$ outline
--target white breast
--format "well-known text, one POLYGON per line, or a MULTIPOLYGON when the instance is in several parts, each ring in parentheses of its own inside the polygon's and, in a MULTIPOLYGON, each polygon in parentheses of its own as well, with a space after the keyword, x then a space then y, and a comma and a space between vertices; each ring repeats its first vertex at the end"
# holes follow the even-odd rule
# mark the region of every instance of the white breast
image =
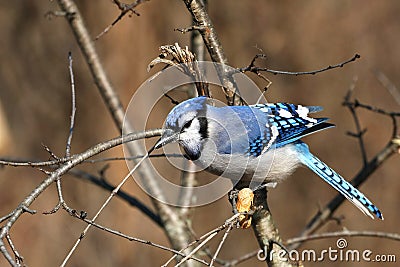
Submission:
POLYGON ((241 182, 254 182, 258 183, 267 182, 280 182, 292 173, 297 168, 300 163, 296 155, 296 152, 292 145, 287 145, 277 149, 272 148, 258 157, 247 157, 246 155, 238 154, 218 154, 212 142, 206 141, 203 145, 202 153, 199 159, 194 162, 194 163, 212 173, 236 181, 241 180, 241 182))

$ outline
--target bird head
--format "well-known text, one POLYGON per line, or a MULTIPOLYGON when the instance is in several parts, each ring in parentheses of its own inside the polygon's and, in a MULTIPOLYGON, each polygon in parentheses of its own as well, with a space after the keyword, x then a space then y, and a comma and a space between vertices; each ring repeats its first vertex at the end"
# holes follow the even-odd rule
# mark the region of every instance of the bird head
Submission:
POLYGON ((164 127, 165 131, 159 141, 155 144, 155 149, 161 148, 163 146, 173 142, 178 142, 180 146, 184 149, 186 155, 189 159, 194 160, 199 159, 201 152, 201 147, 202 141, 208 137, 208 122, 206 116, 207 102, 210 100, 206 97, 197 97, 185 101, 174 107, 168 115, 164 127))

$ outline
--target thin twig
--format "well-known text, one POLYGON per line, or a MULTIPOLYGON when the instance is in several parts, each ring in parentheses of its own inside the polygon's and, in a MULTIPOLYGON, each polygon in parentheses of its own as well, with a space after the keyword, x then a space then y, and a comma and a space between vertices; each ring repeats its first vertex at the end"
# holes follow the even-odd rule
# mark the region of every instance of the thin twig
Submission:
POLYGON ((67 14, 65 17, 69 23, 72 30, 75 35, 76 39, 88 65, 94 80, 105 103, 110 112, 111 115, 120 132, 122 132, 122 128, 124 121, 125 112, 123 108, 120 100, 116 92, 112 86, 101 63, 93 42, 83 20, 79 10, 74 2, 70 0, 58 0, 59 5, 63 12, 67 14))
POLYGON ((6 220, 10 218, 14 213, 15 212, 10 212, 10 213, 0 218, 0 223, 1 223, 6 220))
POLYGON ((193 32, 205 29, 200 26, 194 25, 191 26, 186 28, 175 28, 174 31, 177 31, 184 34, 188 32, 193 32))
MULTIPOLYGON (((239 71, 244 73, 245 72, 249 71, 255 74, 267 83, 263 91, 263 94, 266 93, 266 92, 271 85, 272 83, 272 81, 271 81, 259 71, 256 70, 256 67, 257 68, 255 64, 256 60, 260 58, 262 59, 266 59, 266 55, 264 54, 256 54, 253 58, 248 66, 243 68, 240 68, 239 71)), ((259 49, 262 53, 262 50, 257 47, 255 48, 259 49)), ((258 103, 262 96, 260 96, 260 99, 256 102, 258 103)))
MULTIPOLYGON (((58 160, 42 161, 38 161, 30 159, 0 159, 0 165, 16 167, 35 167, 48 166, 52 167, 57 166, 66 162, 72 159, 72 156, 67 158, 59 158, 58 160)), ((138 155, 131 157, 113 157, 101 158, 90 160, 86 160, 81 163, 94 163, 112 161, 123 161, 136 160, 140 159, 145 155, 138 155)), ((153 154, 148 156, 151 158, 158 158, 162 157, 177 158, 183 158, 182 154, 173 153, 169 154, 159 153, 161 154, 153 154)))
POLYGON ((29 209, 28 207, 22 204, 21 208, 23 212, 26 212, 32 215, 36 214, 38 212, 35 210, 29 209))
POLYGON ((363 136, 366 132, 366 130, 361 129, 361 125, 357 114, 356 109, 351 103, 351 99, 355 88, 355 85, 357 81, 357 77, 354 77, 353 82, 350 87, 349 90, 344 99, 343 105, 347 107, 352 115, 355 125, 356 129, 356 133, 354 134, 349 132, 350 135, 353 136, 358 139, 359 143, 359 145, 364 167, 367 163, 367 156, 366 149, 364 141, 363 136))
MULTIPOLYGON (((228 219, 221 225, 215 228, 204 234, 199 238, 198 238, 191 242, 186 246, 181 249, 180 252, 182 252, 186 250, 186 249, 190 247, 213 234, 217 234, 221 231, 227 227, 232 224, 235 224, 237 219, 237 218, 242 214, 238 213, 236 214, 235 214, 228 219)), ((164 265, 163 263, 162 267, 166 267, 169 263, 177 257, 177 255, 173 255, 164 265)))
MULTIPOLYGON (((87 160, 83 162, 85 163, 94 163, 112 161, 127 161, 140 159, 145 155, 136 155, 138 156, 128 157, 116 157, 100 158, 91 160, 87 160)), ((174 153, 167 154, 161 153, 159 154, 153 154, 149 155, 149 158, 165 158, 163 157, 172 158, 184 158, 184 157, 182 154, 174 153)), ((1 161, 0 163, 1 165, 1 161)))
MULTIPOLYGON (((70 158, 71 144, 73 135, 75 119, 76 111, 76 99, 75 84, 73 71, 72 64, 73 60, 72 59, 72 54, 73 53, 69 52, 68 57, 68 63, 69 61, 68 67, 70 76, 71 90, 71 109, 70 124, 69 131, 66 144, 65 154, 65 158, 70 158)), ((56 213, 61 207, 66 210, 72 210, 66 203, 63 196, 62 190, 61 177, 56 178, 56 185, 58 197, 58 202, 56 206, 50 211, 43 212, 48 215, 56 213)))
POLYGON ((176 267, 180 266, 193 256, 193 255, 205 245, 213 238, 219 233, 217 232, 215 232, 211 234, 205 239, 195 248, 185 257, 177 264, 174 266, 176 267))
POLYGON ((12 216, 7 219, 7 223, 0 229, 0 249, 4 256, 8 259, 7 252, 2 241, 2 240, 9 232, 12 227, 22 214, 27 211, 34 212, 28 208, 38 197, 42 193, 60 176, 65 174, 71 169, 85 160, 104 151, 116 146, 139 139, 162 135, 163 130, 158 129, 156 130, 151 130, 140 133, 134 133, 115 138, 105 142, 100 143, 79 154, 74 155, 71 160, 65 163, 55 170, 32 191, 25 198, 12 213, 12 216))
POLYGON ((400 116, 400 112, 387 111, 381 108, 380 108, 365 104, 362 103, 356 99, 355 99, 353 103, 353 104, 355 108, 359 107, 376 113, 388 116, 392 116, 396 117, 400 116))
POLYGON ((212 267, 219 253, 229 234, 233 227, 233 223, 231 223, 228 227, 223 236, 220 242, 212 259, 210 263, 210 267, 212 267))
POLYGON ((95 41, 96 41, 109 31, 112 27, 122 19, 125 15, 130 14, 129 16, 131 16, 131 14, 135 14, 136 16, 140 16, 140 14, 134 9, 140 4, 148 1, 150 0, 138 0, 133 3, 129 4, 123 3, 117 0, 113 0, 113 3, 119 8, 120 12, 119 16, 108 26, 99 34, 95 37, 95 41))
POLYGON ((8 159, 4 158, 0 160, 0 165, 18 167, 36 167, 53 166, 58 165, 64 163, 70 159, 62 158, 57 160, 41 161, 37 161, 26 159, 8 159))
POLYGON ((50 20, 55 17, 64 17, 68 14, 66 12, 62 11, 49 11, 45 13, 44 17, 49 20, 50 20))
POLYGON ((16 249, 13 243, 9 234, 7 234, 6 237, 6 239, 10 247, 14 254, 16 261, 16 263, 19 265, 17 266, 21 266, 21 264, 23 264, 24 259, 19 253, 16 249))
POLYGON ((48 146, 42 143, 42 145, 46 152, 48 152, 50 156, 50 158, 52 158, 56 160, 60 160, 59 159, 51 150, 48 146))
MULTIPOLYGON (((149 208, 137 198, 131 195, 124 191, 120 190, 117 192, 117 196, 129 203, 131 206, 135 207, 143 213, 159 226, 162 227, 163 225, 160 217, 156 214, 149 208)), ((116 189, 110 183, 103 179, 101 179, 96 176, 80 170, 72 170, 68 172, 78 178, 86 180, 103 188, 109 191, 116 189)))
POLYGON ((73 71, 72 64, 73 60, 71 51, 68 55, 69 65, 69 70, 71 86, 71 101, 72 105, 71 110, 70 123, 69 134, 67 140, 65 157, 67 158, 70 156, 71 144, 73 135, 75 119, 76 111, 76 99, 75 84, 73 71))
POLYGON ((279 74, 290 75, 296 75, 294 76, 303 75, 314 75, 318 73, 323 72, 337 68, 342 68, 343 66, 347 64, 355 61, 361 57, 359 54, 355 54, 353 57, 345 61, 338 64, 332 65, 330 65, 324 68, 316 70, 300 72, 293 72, 285 71, 273 70, 271 69, 254 66, 254 62, 254 61, 257 56, 253 58, 252 63, 253 61, 253 63, 246 67, 238 69, 242 72, 246 72, 248 71, 257 74, 260 72, 266 72, 271 73, 275 75, 279 74))
MULTIPOLYGON (((180 256, 184 257, 187 256, 183 253, 162 245, 146 240, 145 240, 127 235, 116 230, 106 227, 94 222, 94 221, 86 218, 80 214, 76 212, 72 212, 70 215, 83 221, 89 225, 90 225, 101 230, 128 240, 144 244, 170 252, 176 255, 180 255, 180 256)), ((208 263, 201 259, 194 257, 189 258, 192 259, 201 263, 205 265, 208 265, 208 263)))
MULTIPOLYGON (((120 189, 136 170, 140 165, 143 161, 147 159, 147 155, 141 159, 129 172, 122 180, 117 186, 110 194, 108 198, 107 198, 99 209, 94 216, 91 221, 94 222, 105 208, 110 202, 113 197, 117 194, 120 189)), ((64 259, 60 267, 64 267, 80 243, 82 239, 86 236, 87 232, 90 228, 92 224, 88 224, 84 230, 82 232, 72 248, 64 259)))
MULTIPOLYGON (((191 51, 195 54, 196 60, 200 62, 205 61, 205 56, 206 50, 204 42, 200 33, 198 30, 200 30, 196 25, 196 21, 192 18, 192 28, 197 30, 195 30, 191 31, 190 42, 190 47, 191 51)), ((204 82, 199 83, 201 84, 196 83, 197 91, 198 91, 196 96, 203 95, 210 97, 212 97, 211 91, 209 89, 209 85, 204 82)), ((199 0, 201 1, 204 8, 206 11, 208 8, 208 0, 199 0)), ((189 97, 193 97, 195 96, 192 92, 188 91, 189 97)))
POLYGON ((4 238, 0 238, 0 251, 3 255, 4 257, 12 267, 20 267, 20 266, 13 258, 7 250, 7 249, 2 239, 4 238))

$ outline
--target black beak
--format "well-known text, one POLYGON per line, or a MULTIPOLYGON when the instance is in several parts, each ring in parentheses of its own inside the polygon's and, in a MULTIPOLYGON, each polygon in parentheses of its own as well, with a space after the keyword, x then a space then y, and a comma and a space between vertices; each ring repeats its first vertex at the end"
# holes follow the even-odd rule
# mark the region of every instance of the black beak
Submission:
POLYGON ((170 143, 178 141, 179 135, 179 133, 177 133, 170 129, 166 129, 162 136, 155 145, 154 148, 154 149, 158 149, 167 144, 170 143))

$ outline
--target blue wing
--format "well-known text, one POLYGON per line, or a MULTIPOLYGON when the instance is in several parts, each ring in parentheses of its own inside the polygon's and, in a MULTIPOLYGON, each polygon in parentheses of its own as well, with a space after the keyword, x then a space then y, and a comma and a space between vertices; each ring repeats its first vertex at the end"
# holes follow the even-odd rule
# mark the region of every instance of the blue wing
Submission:
POLYGON ((302 163, 313 171, 350 201, 365 214, 372 218, 375 218, 371 215, 374 214, 378 218, 383 220, 382 214, 378 208, 367 198, 359 190, 354 187, 349 183, 342 177, 332 169, 312 154, 310 152, 307 145, 299 140, 295 145, 299 159, 302 163))
MULTIPOLYGON (((307 135, 327 128, 334 127, 334 125, 326 122, 328 118, 312 118, 308 116, 308 113, 318 112, 322 110, 322 107, 314 106, 306 107, 301 105, 297 105, 285 103, 277 103, 273 104, 258 104, 249 107, 262 111, 268 118, 268 131, 271 132, 271 128, 275 127, 277 131, 275 136, 268 132, 268 136, 275 137, 274 143, 277 148, 296 141, 307 135)), ((257 151, 262 151, 262 149, 257 151)))

